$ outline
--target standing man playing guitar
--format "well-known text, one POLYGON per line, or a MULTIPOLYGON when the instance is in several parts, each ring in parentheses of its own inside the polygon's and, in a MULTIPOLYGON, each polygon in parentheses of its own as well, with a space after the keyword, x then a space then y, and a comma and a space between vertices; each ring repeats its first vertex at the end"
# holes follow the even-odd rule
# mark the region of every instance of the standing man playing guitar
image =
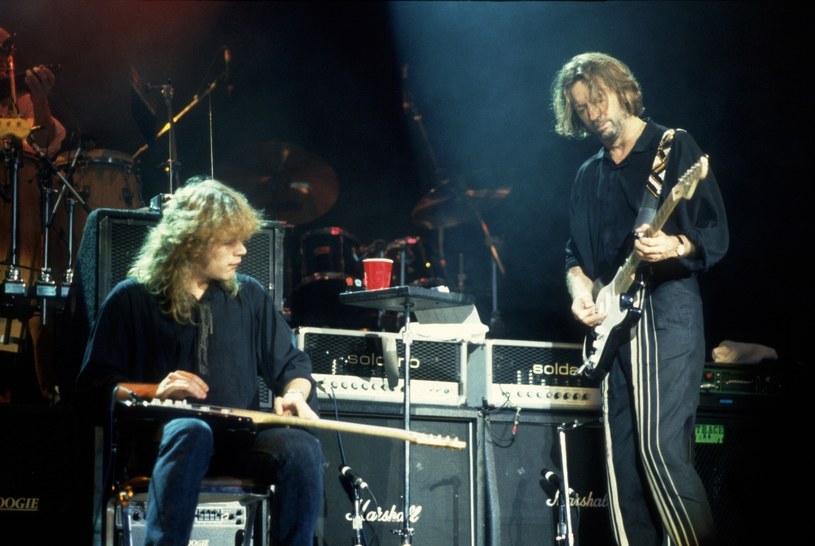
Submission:
POLYGON ((713 544, 716 535, 704 486, 694 468, 693 444, 700 383, 705 361, 703 314, 697 277, 723 258, 730 243, 726 215, 719 188, 696 141, 685 131, 668 129, 642 117, 644 109, 640 85, 626 64, 603 53, 591 52, 574 56, 558 72, 551 87, 556 133, 571 139, 597 135, 603 147, 580 166, 570 195, 570 237, 566 246, 566 283, 573 301, 571 309, 576 319, 592 329, 583 371, 603 380, 603 407, 610 508, 613 530, 618 545, 713 544), (676 193, 692 177, 691 195, 677 202, 676 193))

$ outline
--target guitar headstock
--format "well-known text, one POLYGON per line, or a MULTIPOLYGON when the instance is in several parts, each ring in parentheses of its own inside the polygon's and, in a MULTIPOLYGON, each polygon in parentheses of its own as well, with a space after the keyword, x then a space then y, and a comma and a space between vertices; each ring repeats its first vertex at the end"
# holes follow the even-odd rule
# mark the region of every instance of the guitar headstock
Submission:
POLYGON ((10 136, 25 140, 31 133, 33 126, 31 120, 20 118, 0 118, 0 138, 4 138, 10 136))
POLYGON ((454 437, 421 433, 413 433, 411 443, 419 445, 452 449, 457 450, 463 450, 467 448, 467 443, 454 437))
POLYGON ((700 159, 689 168, 680 178, 672 190, 672 195, 675 200, 682 199, 690 199, 695 191, 699 181, 703 179, 707 176, 709 168, 709 159, 707 155, 702 155, 700 159))

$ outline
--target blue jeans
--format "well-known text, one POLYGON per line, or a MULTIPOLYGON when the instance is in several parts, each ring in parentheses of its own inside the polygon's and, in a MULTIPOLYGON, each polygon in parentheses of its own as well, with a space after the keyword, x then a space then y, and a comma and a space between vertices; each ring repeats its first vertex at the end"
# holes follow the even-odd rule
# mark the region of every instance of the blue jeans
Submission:
MULTIPOLYGON (((224 446, 226 453, 219 451, 216 466, 219 473, 229 465, 229 474, 252 478, 275 486, 271 510, 272 523, 270 533, 271 544, 277 546, 312 546, 323 497, 323 455, 319 440, 307 431, 294 428, 268 428, 257 432, 250 449, 229 455, 229 446, 224 446)), ((170 420, 164 425, 148 494, 145 541, 145 546, 187 546, 190 540, 201 481, 210 471, 215 451, 214 432, 205 421, 193 417, 170 420)))

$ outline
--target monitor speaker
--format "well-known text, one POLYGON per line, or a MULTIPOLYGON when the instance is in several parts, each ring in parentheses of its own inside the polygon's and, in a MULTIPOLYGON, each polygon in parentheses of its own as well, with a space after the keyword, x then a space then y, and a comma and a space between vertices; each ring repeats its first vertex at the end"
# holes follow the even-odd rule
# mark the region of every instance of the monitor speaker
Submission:
MULTIPOLYGON (((353 517, 355 513, 352 490, 347 490, 340 478, 340 467, 347 465, 368 484, 360 493, 360 505, 365 543, 383 546, 397 546, 405 543, 399 533, 403 529, 405 461, 405 445, 403 441, 375 435, 338 433, 319 429, 325 460, 325 495, 324 510, 318 525, 317 542, 318 546, 334 546, 354 544, 353 517)), ((419 445, 409 445, 409 525, 416 543, 456 546, 475 546, 481 522, 476 516, 476 424, 475 414, 471 412, 451 417, 412 417, 411 430, 435 435, 456 437, 467 442, 466 450, 458 450, 419 445)), ((339 414, 340 421, 357 424, 400 429, 404 427, 403 418, 397 414, 383 415, 370 414, 360 415, 339 414)), ((322 419, 334 419, 333 415, 323 413, 322 419)))

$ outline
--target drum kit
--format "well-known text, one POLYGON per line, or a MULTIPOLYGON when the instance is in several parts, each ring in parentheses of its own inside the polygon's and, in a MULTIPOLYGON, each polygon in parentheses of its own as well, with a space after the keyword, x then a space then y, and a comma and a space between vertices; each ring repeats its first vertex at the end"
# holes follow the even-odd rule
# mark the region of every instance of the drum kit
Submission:
MULTIPOLYGON (((381 313, 374 326, 371 322, 371 311, 362 309, 351 309, 338 303, 338 296, 342 291, 362 289, 362 259, 382 256, 393 260, 391 286, 416 286, 431 288, 446 284, 443 234, 445 229, 477 218, 489 242, 489 249, 496 267, 503 273, 504 269, 496 247, 481 214, 503 201, 512 190, 507 187, 484 190, 467 189, 458 191, 434 188, 416 204, 411 214, 414 225, 422 230, 437 232, 438 240, 434 243, 418 235, 410 235, 390 241, 377 240, 365 245, 354 234, 339 226, 324 227, 306 232, 300 237, 298 254, 300 281, 293 290, 291 305, 294 322, 298 325, 353 328, 376 327, 382 329, 381 313)), ((312 191, 320 186, 309 185, 312 191)))
POLYGON ((6 146, 0 150, 0 223, 3 227, 0 239, 0 251, 5 269, 3 284, 3 302, 23 315, 31 313, 31 299, 58 299, 66 296, 72 282, 77 249, 89 211, 98 208, 134 209, 142 206, 140 179, 129 155, 112 150, 95 149, 62 153, 52 160, 6 146))
MULTIPOLYGON (((142 150, 129 154, 79 143, 79 147, 50 159, 40 150, 34 151, 3 134, 0 155, 0 223, 4 227, 0 239, 0 256, 4 270, 1 316, 22 315, 24 319, 41 307, 43 314, 52 300, 58 310, 72 285, 76 255, 88 213, 97 208, 134 209, 143 207, 141 181, 135 161, 142 150)), ((389 242, 378 240, 365 244, 343 227, 331 226, 311 230, 301 235, 296 255, 298 279, 290 301, 295 322, 306 313, 323 315, 316 319, 302 318, 303 324, 355 326, 335 311, 339 292, 362 287, 362 259, 370 257, 387 257, 394 261, 392 285, 437 286, 446 284, 443 230, 476 218, 485 234, 495 266, 505 271, 481 214, 503 201, 511 191, 509 187, 490 189, 454 188, 440 183, 416 204, 410 216, 417 229, 437 232, 439 239, 432 244, 419 235, 409 235, 389 242), (327 314, 320 311, 329 305, 327 314)), ((240 148, 226 163, 226 171, 218 177, 243 192, 254 206, 264 211, 267 217, 293 226, 306 224, 326 214, 338 200, 339 186, 335 172, 329 164, 315 154, 296 145, 275 141, 263 141, 240 148)), ((195 103, 175 117, 168 103, 168 124, 152 140, 166 132, 173 141, 173 126, 195 103)), ((132 87, 142 91, 160 87, 168 102, 173 93, 165 93, 165 86, 145 85, 133 68, 132 87)), ((170 170, 170 193, 175 186, 175 172, 170 170)), ((176 164, 172 152, 167 165, 176 164)), ((216 79, 208 87, 206 93, 215 88, 216 79)))

